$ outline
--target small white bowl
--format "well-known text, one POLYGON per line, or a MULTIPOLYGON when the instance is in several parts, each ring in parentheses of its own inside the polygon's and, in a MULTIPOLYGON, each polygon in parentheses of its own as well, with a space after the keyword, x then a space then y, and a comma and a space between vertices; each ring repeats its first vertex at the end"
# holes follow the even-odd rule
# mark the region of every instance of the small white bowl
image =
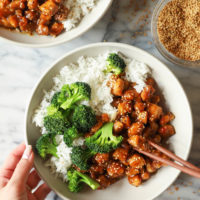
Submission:
MULTIPOLYGON (((173 123, 176 129, 176 133, 170 140, 170 145, 176 154, 184 159, 187 159, 190 151, 193 133, 193 125, 191 111, 189 103, 185 93, 179 82, 172 72, 162 63, 157 59, 144 51, 129 45, 117 43, 98 43, 96 44, 88 45, 75 50, 68 53, 54 63, 52 65, 41 78, 34 89, 26 110, 25 133, 26 143, 30 144, 34 146, 40 135, 40 129, 35 126, 32 122, 33 113, 40 103, 44 95, 43 91, 51 88, 53 84, 52 78, 57 75, 62 67, 68 63, 75 62, 77 58, 83 55, 86 56, 96 56, 107 51, 119 51, 128 57, 136 59, 145 63, 152 68, 152 75, 157 82, 165 98, 167 107, 174 113, 176 117, 173 123)), ((154 198, 160 194, 170 186, 176 179, 180 172, 174 168, 168 167, 164 167, 161 169, 146 182, 141 186, 137 188, 130 185, 128 182, 127 178, 125 178, 104 190, 99 190, 95 191, 89 190, 76 194, 70 193, 67 188, 67 184, 62 182, 62 180, 56 179, 54 175, 51 174, 49 169, 44 166, 44 162, 36 153, 35 158, 35 167, 42 178, 60 197, 66 200, 68 199, 79 200, 123 200, 133 199, 140 200, 149 200, 154 198)))
POLYGON ((31 36, 27 34, 16 32, 18 31, 9 31, 9 30, 2 27, 0 27, 0 38, 2 38, 9 42, 10 42, 17 45, 28 47, 33 47, 37 48, 46 47, 52 46, 67 42, 76 38, 83 34, 95 25, 103 16, 110 6, 113 0, 99 0, 96 5, 89 14, 85 16, 77 26, 77 27, 69 31, 66 31, 61 34, 55 38, 51 36, 42 36, 35 34, 31 36))

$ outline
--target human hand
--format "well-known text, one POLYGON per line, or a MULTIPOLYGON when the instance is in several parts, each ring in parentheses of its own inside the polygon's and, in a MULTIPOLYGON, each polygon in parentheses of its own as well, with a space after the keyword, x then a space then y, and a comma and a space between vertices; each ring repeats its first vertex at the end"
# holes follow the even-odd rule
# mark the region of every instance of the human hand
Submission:
POLYGON ((37 186, 41 179, 38 175, 35 170, 30 173, 31 168, 32 170, 34 158, 34 154, 30 145, 26 147, 25 144, 21 144, 10 153, 3 166, 0 170, 0 199, 3 200, 43 200, 51 190, 50 189, 45 183, 40 186, 39 187, 36 191, 32 192, 33 189, 37 186))

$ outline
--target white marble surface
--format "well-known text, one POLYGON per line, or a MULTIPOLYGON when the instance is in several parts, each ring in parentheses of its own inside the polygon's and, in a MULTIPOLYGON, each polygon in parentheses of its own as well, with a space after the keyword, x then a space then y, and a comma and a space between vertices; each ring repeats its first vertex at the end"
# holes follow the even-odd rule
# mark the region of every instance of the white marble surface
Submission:
MULTIPOLYGON (((174 72, 181 82, 187 94, 190 101, 193 113, 194 123, 194 139, 189 160, 195 164, 200 166, 200 118, 200 108, 199 104, 200 100, 200 69, 187 69, 176 66, 166 61, 157 51, 151 41, 150 22, 150 17, 146 20, 144 28, 144 21, 137 24, 138 19, 145 14, 144 8, 153 9, 157 1, 147 0, 147 4, 145 4, 145 0, 115 0, 111 8, 103 19, 91 30, 79 38, 66 44, 50 48, 36 49, 26 48, 15 46, 0 40, 0 150, 1 154, 0 159, 0 166, 6 157, 11 149, 23 141, 24 127, 24 113, 26 104, 32 89, 37 80, 53 61, 61 56, 68 51, 86 44, 102 41, 117 42, 127 43, 141 48, 153 54, 169 66, 170 69, 174 72), (130 3, 132 1, 135 6, 138 2, 142 10, 135 12, 130 3)), ((181 174, 175 183, 166 191, 156 199, 165 200, 171 199, 174 200, 178 200, 182 199, 187 200, 196 200, 200 199, 200 180, 181 174)), ((53 199, 59 199, 55 194, 51 193, 48 197, 48 200, 53 199)))

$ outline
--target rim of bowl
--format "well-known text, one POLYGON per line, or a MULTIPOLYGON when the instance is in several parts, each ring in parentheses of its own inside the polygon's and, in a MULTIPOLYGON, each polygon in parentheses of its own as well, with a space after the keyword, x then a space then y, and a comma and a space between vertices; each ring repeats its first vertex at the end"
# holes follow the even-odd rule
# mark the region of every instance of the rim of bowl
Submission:
MULTIPOLYGON (((11 40, 12 39, 8 39, 4 37, 0 36, 0 40, 1 39, 11 44, 17 45, 23 47, 39 48, 43 48, 55 46, 66 43, 75 39, 79 37, 88 31, 94 26, 98 23, 105 14, 110 7, 113 1, 114 0, 106 0, 109 1, 106 7, 100 16, 89 26, 82 31, 81 31, 74 37, 70 39, 67 39, 67 38, 57 42, 52 42, 48 44, 33 44, 23 43, 11 40)), ((22 33, 21 33, 22 35, 24 34, 22 33)))
MULTIPOLYGON (((188 150, 185 156, 186 161, 187 160, 191 151, 192 144, 193 140, 193 118, 190 103, 183 87, 178 79, 172 71, 163 63, 157 58, 149 53, 137 47, 122 43, 106 42, 101 42, 99 43, 95 43, 87 45, 80 47, 68 52, 59 58, 55 61, 44 71, 42 75, 36 83, 32 90, 30 97, 28 99, 26 106, 24 122, 24 131, 25 129, 24 136, 25 144, 28 145, 27 128, 27 123, 29 107, 35 92, 37 89, 39 85, 42 80, 51 69, 60 61, 66 57, 67 57, 79 51, 91 48, 100 47, 98 46, 111 47, 120 47, 130 49, 134 49, 139 52, 140 52, 145 55, 145 54, 151 56, 152 58, 157 60, 162 66, 163 67, 168 70, 171 75, 176 79, 177 83, 182 90, 185 96, 188 109, 189 109, 189 115, 191 127, 191 136, 190 143, 188 147, 188 150)), ((181 172, 182 171, 177 171, 173 179, 169 184, 168 187, 173 184, 173 182, 177 179, 181 172)), ((36 170, 42 179, 48 184, 45 177, 41 174, 40 173, 38 169, 34 164, 36 170)), ((60 197, 65 199, 69 199, 53 189, 52 190, 60 197)), ((155 198, 165 191, 168 188, 164 189, 161 193, 157 193, 151 198, 155 198)))
POLYGON ((187 67, 193 68, 200 67, 200 60, 196 61, 190 61, 184 60, 180 58, 177 57, 168 51, 161 42, 158 35, 157 28, 157 23, 159 15, 161 11, 167 3, 174 0, 159 0, 159 1, 156 5, 153 12, 151 22, 151 31, 153 40, 156 47, 160 54, 169 61, 175 64, 184 67, 182 66, 189 68, 187 67))

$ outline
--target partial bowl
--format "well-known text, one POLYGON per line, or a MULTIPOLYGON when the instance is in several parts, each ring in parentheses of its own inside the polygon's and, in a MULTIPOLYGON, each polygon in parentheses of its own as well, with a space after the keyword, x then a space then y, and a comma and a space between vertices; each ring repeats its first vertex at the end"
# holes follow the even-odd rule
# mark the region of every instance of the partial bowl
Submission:
POLYGON ((162 56, 164 57, 171 62, 177 65, 187 67, 191 67, 195 68, 196 67, 200 67, 200 60, 196 61, 189 61, 181 59, 177 57, 168 51, 161 42, 158 35, 157 28, 157 24, 159 15, 162 10, 166 5, 168 3, 174 0, 159 0, 155 8, 152 16, 151 25, 151 30, 154 43, 156 47, 162 56))
MULTIPOLYGON (((53 85, 53 78, 58 74, 62 67, 69 63, 74 62, 81 56, 96 56, 105 52, 112 51, 116 52, 117 51, 121 52, 126 56, 146 63, 152 70, 152 75, 158 84, 166 101, 166 106, 174 113, 176 117, 173 123, 177 132, 169 141, 171 149, 179 156, 184 159, 187 159, 190 151, 193 133, 193 123, 191 111, 189 103, 185 93, 181 85, 173 73, 160 61, 148 53, 135 47, 124 44, 116 43, 98 43, 85 46, 70 52, 66 54, 51 65, 50 67, 39 80, 34 89, 26 110, 25 127, 25 137, 26 143, 35 146, 37 140, 40 136, 40 129, 35 126, 32 122, 32 118, 35 110, 40 103, 44 95, 44 90, 49 91, 53 85)), ((168 188, 176 179, 180 172, 174 168, 168 167, 163 167, 148 181, 138 188, 131 186, 128 182, 127 177, 121 180, 104 190, 99 190, 95 191, 89 190, 76 194, 70 193, 67 188, 67 185, 50 173, 50 170, 44 166, 44 162, 36 153, 34 163, 36 169, 42 178, 52 189, 56 193, 62 198, 66 200, 119 200, 123 199, 127 200, 131 199, 142 200, 149 200, 155 198, 168 188)))
POLYGON ((66 31, 56 37, 48 36, 40 36, 35 34, 31 36, 27 34, 16 32, 18 31, 9 31, 9 30, 2 27, 0 27, 0 38, 5 39, 5 40, 14 44, 22 46, 35 48, 48 47, 61 44, 67 42, 76 38, 80 36, 90 29, 100 20, 111 5, 113 0, 99 0, 96 6, 92 9, 90 13, 86 15, 76 27, 69 31, 66 31))

